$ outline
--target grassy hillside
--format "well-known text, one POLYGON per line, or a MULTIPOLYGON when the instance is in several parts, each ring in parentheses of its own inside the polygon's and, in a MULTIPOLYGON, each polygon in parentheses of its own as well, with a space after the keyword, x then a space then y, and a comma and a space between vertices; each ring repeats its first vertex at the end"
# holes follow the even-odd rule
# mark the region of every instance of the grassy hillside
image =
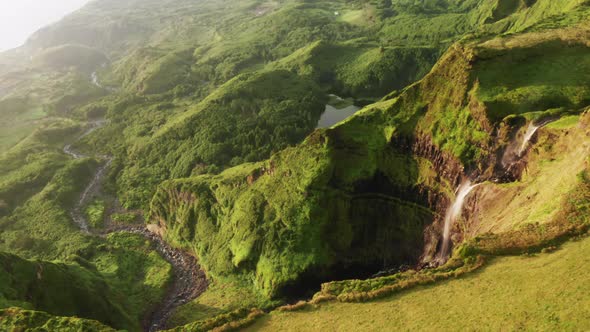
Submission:
POLYGON ((0 310, 0 327, 6 330, 35 331, 38 330, 63 331, 82 330, 92 332, 111 332, 115 330, 96 321, 72 317, 59 317, 50 315, 42 312, 25 310, 17 308, 11 308, 0 310))
MULTIPOLYGON (((590 24, 590 3, 585 0, 451 0, 429 1, 397 0, 271 1, 97 0, 61 21, 36 33, 22 48, 0 55, 0 242, 1 260, 26 272, 20 279, 14 270, 5 270, 0 307, 21 306, 0 311, 0 326, 103 330, 96 322, 60 317, 77 315, 120 328, 138 330, 147 313, 160 302, 172 277, 171 268, 141 236, 117 233, 102 237, 83 234, 71 219, 72 208, 104 158, 71 159, 62 150, 66 143, 90 156, 113 156, 100 196, 84 208, 93 224, 100 225, 111 215, 117 202, 135 211, 127 216, 143 215, 173 245, 195 254, 212 281, 209 291, 173 312, 170 327, 185 324, 191 329, 236 328, 263 314, 257 308, 269 309, 289 299, 308 297, 318 290, 320 299, 363 301, 472 272, 494 256, 542 250, 588 230, 587 115, 584 111, 590 104, 590 24), (418 272, 412 270, 382 278, 369 278, 379 270, 430 261, 440 244, 443 217, 462 178, 483 182, 468 198, 464 218, 452 225, 452 239, 456 252, 448 265, 418 272), (333 93, 366 108, 351 118, 329 129, 314 129, 327 103, 339 99, 333 93), (531 122, 557 120, 539 130, 519 162, 506 172, 502 163, 505 149, 516 147, 531 122), (106 118, 105 126, 78 141, 87 120, 106 118), (49 279, 34 279, 39 266, 55 272, 49 279), (66 282, 84 286, 57 293, 66 282), (92 301, 79 300, 86 290, 92 301)), ((450 284, 496 296, 489 312, 497 313, 508 298, 498 283, 482 289, 461 283, 487 275, 500 278, 498 264, 521 274, 509 282, 525 281, 527 270, 517 267, 518 258, 501 258, 481 272, 431 288, 407 291, 440 296, 450 284)), ((584 328, 587 322, 567 312, 568 298, 555 307, 565 313, 551 316, 533 303, 521 304, 535 313, 523 327, 546 329, 584 328), (576 325, 565 326, 566 318, 574 317, 576 325)), ((354 316, 351 305, 330 303, 288 327, 322 326, 321 315, 354 316)), ((259 324, 288 324, 292 314, 273 313, 259 324)), ((442 317, 436 327, 427 320, 412 319, 415 328, 450 328, 442 317)), ((366 304, 380 314, 403 297, 366 304)), ((384 322, 358 319, 368 329, 378 329, 384 322)), ((515 319, 489 321, 490 330, 515 319)), ((400 324, 411 303, 393 317, 400 324)), ((345 322, 340 329, 363 329, 345 322)), ((463 322, 468 329, 480 316, 463 322)), ((125 219, 125 213, 115 213, 112 219, 125 219)), ((472 301, 467 292, 460 301, 472 301)))
MULTIPOLYGON (((70 120, 54 120, 51 125, 38 130, 2 156, 2 176, 0 182, 0 250, 7 253, 1 254, 0 263, 4 289, 0 290, 0 308, 17 306, 32 310, 37 310, 60 316, 76 316, 95 319, 112 326, 133 331, 139 330, 146 313, 154 307, 163 296, 171 276, 171 266, 156 253, 153 247, 139 235, 113 234, 104 239, 83 234, 71 219, 70 210, 89 181, 98 165, 98 161, 91 159, 71 160, 62 153, 63 146, 81 133, 81 126, 70 120), (41 259, 43 261, 29 261, 11 254, 28 258, 41 259), (57 260, 65 263, 51 263, 47 260, 57 260)), ((62 324, 66 330, 70 324, 79 324, 66 319, 62 322, 55 318, 47 318, 41 323, 51 326, 62 324)), ((6 324, 23 325, 28 314, 7 319, 6 324)), ((29 324, 35 324, 37 318, 32 317, 29 324)))
POLYGON ((2 285, 0 292, 2 296, 1 307, 17 306, 27 308, 33 308, 61 316, 79 316, 99 320, 109 325, 116 326, 120 328, 135 325, 125 313, 123 308, 114 303, 112 291, 97 272, 85 269, 81 266, 27 261, 12 255, 2 254, 0 258, 2 269, 1 273, 2 285))
MULTIPOLYGON (((39 261, 30 261, 5 253, 0 254, 0 277, 2 284, 0 291, 0 308, 19 307, 31 310, 43 311, 56 316, 75 316, 88 319, 95 319, 109 326, 130 331, 139 331, 148 312, 158 304, 165 291, 171 276, 171 268, 140 235, 112 234, 102 243, 98 243, 75 256, 69 257, 66 263, 39 261)), ((0 313, 0 324, 25 324, 16 317, 3 317, 0 313)), ((11 311, 3 311, 7 316, 11 311)))
MULTIPOLYGON (((351 119, 331 129, 316 131, 297 147, 284 150, 263 163, 243 165, 215 176, 204 176, 166 182, 159 189, 152 202, 151 216, 165 229, 169 240, 194 250, 212 275, 254 273, 256 287, 266 295, 288 295, 290 287, 301 287, 337 275, 346 276, 347 267, 362 275, 363 271, 376 271, 383 267, 416 261, 424 244, 422 229, 434 222, 452 197, 452 190, 464 174, 491 180, 495 175, 497 158, 511 138, 507 135, 519 127, 518 116, 524 113, 533 118, 541 117, 547 109, 559 107, 575 112, 585 104, 583 96, 589 79, 584 71, 571 71, 568 66, 557 66, 554 73, 570 80, 566 88, 554 84, 538 85, 536 75, 499 75, 489 78, 488 68, 496 68, 496 73, 509 73, 513 65, 502 55, 512 50, 512 46, 500 49, 472 43, 454 46, 424 79, 399 94, 367 108, 351 119), (531 93, 520 95, 517 109, 495 109, 504 95, 489 93, 509 88, 513 81, 531 93), (551 93, 564 96, 555 100, 551 93), (507 129, 495 133, 499 126, 507 129)), ((539 41, 526 44, 510 55, 516 63, 519 52, 536 55, 525 58, 531 65, 557 59, 569 61, 573 52, 588 52, 584 41, 587 30, 582 25, 570 37, 564 30, 539 41)), ((520 40, 533 40, 535 33, 521 36, 520 40)), ((535 73, 534 66, 522 68, 535 73)))
POLYGON ((75 108, 104 95, 104 91, 98 88, 90 83, 90 74, 67 70, 59 72, 35 69, 12 73, 6 76, 0 77, 0 154, 3 154, 37 130, 49 126, 56 121, 55 117, 72 116, 75 108))
POLYGON ((587 291, 590 245, 590 239, 585 238, 568 244, 555 252, 528 256, 507 257, 494 259, 489 265, 478 272, 459 279, 442 282, 434 285, 419 287, 378 301, 366 303, 335 303, 321 304, 319 308, 295 312, 274 312, 258 321, 245 331, 302 331, 319 330, 356 331, 360 329, 368 331, 380 331, 397 327, 413 330, 441 330, 445 331, 470 329, 497 330, 585 330, 590 328, 588 316, 589 298, 587 291))
POLYGON ((105 55, 98 51, 89 47, 77 45, 62 45, 57 47, 47 48, 32 58, 33 67, 49 68, 58 70, 73 67, 85 73, 89 74, 97 68, 108 61, 105 55))
POLYGON ((243 74, 230 81, 211 94, 203 101, 159 128, 147 143, 134 146, 129 156, 125 170, 118 180, 121 196, 127 206, 141 206, 147 202, 153 193, 155 185, 164 180, 215 171, 223 167, 264 159, 272 153, 298 142, 315 127, 324 108, 325 98, 312 82, 298 77, 286 71, 271 71, 261 73, 243 74))

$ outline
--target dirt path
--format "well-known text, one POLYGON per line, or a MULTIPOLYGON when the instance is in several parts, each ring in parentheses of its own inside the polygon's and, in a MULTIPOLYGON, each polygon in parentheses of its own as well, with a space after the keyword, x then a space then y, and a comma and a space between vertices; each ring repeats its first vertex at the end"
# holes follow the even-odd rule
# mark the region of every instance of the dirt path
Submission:
MULTIPOLYGON (((105 231, 99 232, 91 230, 83 210, 85 205, 93 198, 100 195, 100 190, 103 180, 112 161, 112 157, 103 155, 104 164, 97 169, 92 180, 82 193, 71 213, 72 218, 84 233, 103 236, 116 232, 126 232, 141 235, 152 242, 155 246, 158 253, 171 264, 174 274, 171 284, 161 303, 147 316, 143 323, 145 331, 153 332, 165 329, 167 322, 175 308, 192 300, 204 292, 209 284, 204 273, 200 268, 195 257, 182 250, 172 248, 158 235, 149 231, 145 225, 109 225, 105 231)), ((73 144, 106 124, 105 119, 89 122, 89 128, 72 143, 65 146, 63 151, 75 159, 87 158, 87 156, 72 148, 73 144)))

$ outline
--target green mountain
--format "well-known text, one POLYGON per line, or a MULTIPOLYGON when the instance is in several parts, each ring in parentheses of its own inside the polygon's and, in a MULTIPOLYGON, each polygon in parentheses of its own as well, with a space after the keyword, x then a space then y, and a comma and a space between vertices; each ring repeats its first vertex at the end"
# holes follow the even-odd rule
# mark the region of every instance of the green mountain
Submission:
POLYGON ((95 0, 64 19, 35 33, 23 46, 0 54, 0 280, 0 327, 10 330, 208 330, 215 329, 384 330, 394 324, 401 329, 498 329, 587 330, 590 325, 582 308, 589 299, 583 287, 589 213, 590 183, 588 179, 590 83, 590 2, 585 0, 387 0, 281 1, 95 0), (331 127, 318 129, 318 120, 335 116, 331 127), (354 105, 363 108, 352 116, 342 115, 354 105), (474 293, 494 299, 488 302, 476 301, 474 293), (554 284, 569 277, 571 282, 559 288, 554 284))

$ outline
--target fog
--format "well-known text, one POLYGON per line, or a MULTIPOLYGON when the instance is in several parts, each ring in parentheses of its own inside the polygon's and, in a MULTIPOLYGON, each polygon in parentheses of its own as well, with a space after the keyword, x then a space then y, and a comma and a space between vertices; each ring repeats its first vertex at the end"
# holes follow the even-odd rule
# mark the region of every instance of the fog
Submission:
POLYGON ((71 12, 83 6, 88 0, 0 0, 0 51, 17 47, 23 44, 30 35, 40 28, 55 22, 71 12))

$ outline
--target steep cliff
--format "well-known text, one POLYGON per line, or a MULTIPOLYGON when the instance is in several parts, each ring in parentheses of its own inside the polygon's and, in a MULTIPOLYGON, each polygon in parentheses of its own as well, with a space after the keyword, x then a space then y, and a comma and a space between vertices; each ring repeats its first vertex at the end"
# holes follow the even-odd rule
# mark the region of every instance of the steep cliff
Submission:
POLYGON ((588 30, 584 25, 556 31, 539 38, 537 33, 481 42, 466 42, 453 46, 424 79, 402 91, 366 108, 354 117, 330 129, 316 131, 302 144, 274 155, 269 161, 237 167, 215 176, 203 176, 166 182, 160 186, 152 202, 151 216, 163 228, 168 239, 195 251, 212 276, 235 274, 251 275, 258 289, 270 296, 284 295, 293 286, 301 286, 324 279, 367 275, 384 267, 416 262, 427 242, 426 257, 435 253, 441 229, 441 216, 462 178, 493 179, 498 177, 497 164, 512 136, 526 121, 524 117, 534 118, 576 111, 586 104, 588 77, 584 71, 573 71, 559 64, 575 63, 579 66, 586 64, 588 30), (532 73, 542 66, 553 74, 540 77, 532 73))

